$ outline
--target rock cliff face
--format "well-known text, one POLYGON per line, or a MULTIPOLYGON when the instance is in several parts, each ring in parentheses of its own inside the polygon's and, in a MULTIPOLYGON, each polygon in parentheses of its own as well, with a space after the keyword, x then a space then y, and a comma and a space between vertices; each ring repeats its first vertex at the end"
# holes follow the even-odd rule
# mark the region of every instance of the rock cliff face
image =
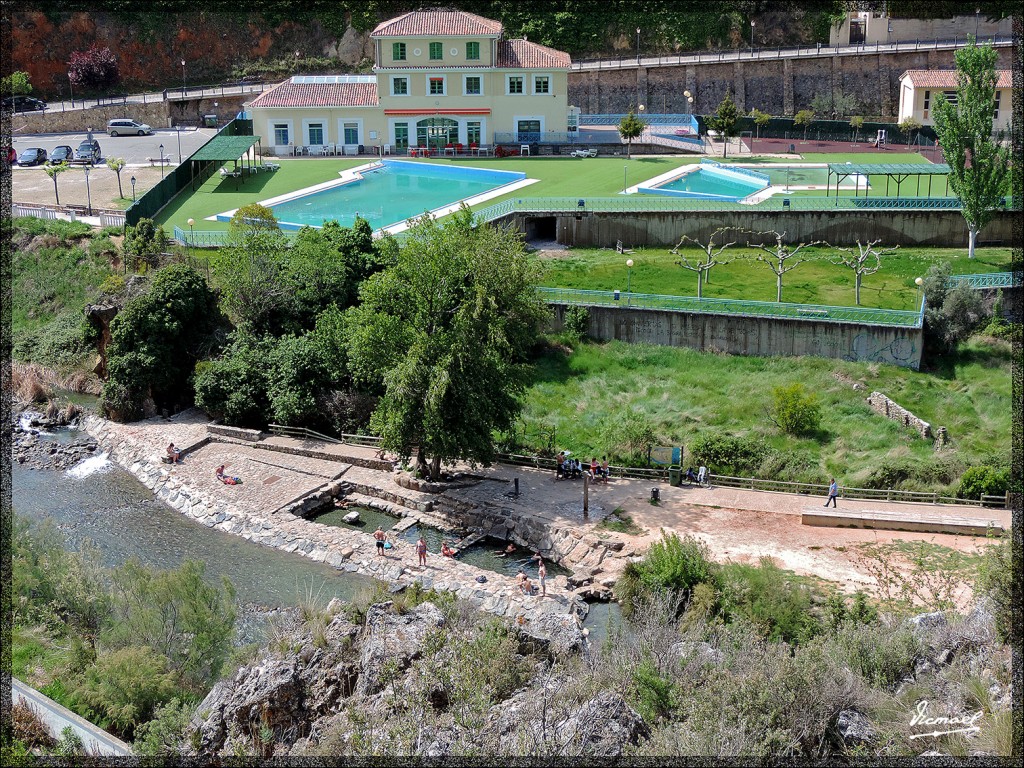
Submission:
MULTIPOLYGON (((218 682, 197 709, 183 741, 202 760, 240 753, 257 754, 265 757, 307 754, 316 751, 327 731, 346 745, 356 738, 359 722, 373 717, 412 716, 396 710, 423 672, 422 664, 444 644, 440 632, 448 628, 444 613, 430 601, 399 613, 391 601, 370 605, 361 626, 352 623, 335 599, 320 618, 279 633, 266 655, 239 670, 233 679, 218 682)), ((547 690, 567 682, 544 676, 551 655, 570 654, 583 646, 533 635, 530 626, 518 627, 520 654, 529 653, 527 666, 536 665, 537 677, 504 700, 491 705, 477 727, 470 729, 456 719, 434 727, 420 723, 425 755, 449 755, 452 745, 481 737, 503 745, 514 755, 529 743, 549 745, 556 754, 619 756, 626 745, 636 744, 651 733, 641 718, 617 692, 603 691, 567 712, 549 713, 537 703, 547 690)), ((446 693, 440 690, 430 692, 431 705, 440 712, 449 707, 446 693)), ((482 630, 477 626, 467 631, 470 636, 482 630)), ((445 655, 446 664, 459 662, 445 655)))

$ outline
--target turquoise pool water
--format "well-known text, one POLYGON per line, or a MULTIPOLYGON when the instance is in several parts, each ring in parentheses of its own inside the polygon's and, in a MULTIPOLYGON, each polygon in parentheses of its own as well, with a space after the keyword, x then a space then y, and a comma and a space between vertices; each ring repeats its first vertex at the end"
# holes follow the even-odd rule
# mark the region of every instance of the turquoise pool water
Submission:
POLYGON ((673 196, 696 198, 739 200, 764 188, 766 183, 753 178, 747 179, 729 174, 723 174, 712 168, 701 167, 696 170, 686 174, 674 180, 649 188, 640 187, 639 191, 651 194, 667 194, 673 196))
POLYGON ((320 227, 327 221, 335 220, 343 226, 351 226, 357 215, 368 221, 374 230, 390 226, 422 214, 524 179, 525 173, 410 162, 385 160, 382 166, 361 173, 362 179, 279 203, 270 206, 283 229, 296 229, 305 225, 320 227))

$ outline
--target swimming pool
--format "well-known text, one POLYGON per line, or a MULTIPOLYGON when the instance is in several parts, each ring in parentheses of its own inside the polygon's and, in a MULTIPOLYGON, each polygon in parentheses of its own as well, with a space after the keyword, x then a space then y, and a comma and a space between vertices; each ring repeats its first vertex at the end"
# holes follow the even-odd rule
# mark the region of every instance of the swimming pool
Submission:
POLYGON ((654 179, 647 183, 651 186, 641 185, 636 188, 639 193, 699 199, 738 201, 769 186, 768 176, 760 172, 728 167, 719 164, 703 161, 699 167, 686 169, 682 174, 677 174, 667 179, 654 179))
MULTIPOLYGON (((527 183, 526 173, 407 161, 385 160, 343 172, 340 179, 260 202, 272 210, 282 229, 298 229, 304 226, 322 227, 326 221, 336 221, 344 227, 352 226, 357 215, 368 221, 373 230, 387 229, 428 212, 439 216, 451 211, 462 201, 473 204, 504 193, 527 183)), ((229 221, 234 211, 216 215, 217 220, 229 221)))

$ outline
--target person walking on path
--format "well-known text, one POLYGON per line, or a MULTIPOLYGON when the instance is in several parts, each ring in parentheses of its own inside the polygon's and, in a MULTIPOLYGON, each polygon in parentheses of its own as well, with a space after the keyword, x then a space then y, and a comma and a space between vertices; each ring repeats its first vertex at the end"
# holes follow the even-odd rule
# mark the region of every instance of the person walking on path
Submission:
POLYGON ((427 552, 427 545, 422 535, 421 534, 416 543, 416 549, 418 557, 418 564, 424 568, 427 564, 426 560, 427 552))
POLYGON ((708 471, 706 466, 702 463, 699 468, 697 475, 698 485, 703 486, 707 479, 707 475, 708 471))
POLYGON ((827 500, 823 506, 828 507, 831 501, 833 508, 837 508, 837 504, 836 500, 838 495, 838 486, 835 478, 833 476, 829 486, 827 500))
POLYGON ((542 559, 540 560, 538 566, 538 576, 540 584, 541 594, 542 598, 546 596, 546 568, 542 559))
POLYGON ((375 539, 377 555, 383 557, 385 556, 385 542, 387 536, 380 525, 379 525, 373 535, 375 539))

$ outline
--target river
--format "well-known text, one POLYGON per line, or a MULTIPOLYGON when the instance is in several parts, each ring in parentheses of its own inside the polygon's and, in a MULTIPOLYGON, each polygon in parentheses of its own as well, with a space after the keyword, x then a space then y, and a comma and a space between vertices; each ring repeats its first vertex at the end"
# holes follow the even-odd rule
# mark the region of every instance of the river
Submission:
MULTIPOLYGON (((133 556, 144 565, 160 569, 178 568, 187 558, 205 562, 207 577, 218 583, 222 575, 234 584, 240 604, 270 609, 293 607, 313 593, 324 604, 335 596, 345 601, 374 589, 374 580, 363 575, 341 571, 298 555, 255 544, 238 536, 205 527, 158 500, 137 479, 102 456, 94 457, 65 472, 24 468, 15 462, 12 467, 12 499, 15 513, 38 523, 51 518, 64 535, 69 548, 78 549, 87 538, 97 546, 106 566, 119 566, 133 556)), ((585 624, 591 631, 591 638, 599 642, 607 633, 608 620, 617 620, 618 606, 594 606, 585 624)), ((240 615, 240 640, 253 642, 263 637, 264 622, 251 610, 240 615)), ((85 436, 74 430, 57 430, 47 438, 63 442, 85 436)))

